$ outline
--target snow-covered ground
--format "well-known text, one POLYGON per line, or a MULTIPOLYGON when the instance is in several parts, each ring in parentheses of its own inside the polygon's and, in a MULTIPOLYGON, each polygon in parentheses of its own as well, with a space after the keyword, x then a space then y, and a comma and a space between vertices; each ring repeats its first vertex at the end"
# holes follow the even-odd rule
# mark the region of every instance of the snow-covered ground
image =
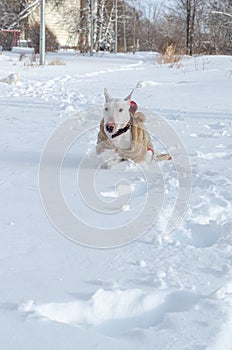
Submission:
MULTIPOLYGON (((31 65, 28 56, 20 62, 18 54, 4 52, 0 57, 0 122, 1 130, 0 147, 1 224, 0 267, 0 349, 5 350, 117 349, 176 350, 232 350, 232 101, 232 56, 208 56, 185 58, 176 68, 157 64, 155 54, 149 53, 85 56, 68 53, 49 54, 46 58, 48 63, 59 58, 66 64, 41 67, 31 65), (189 206, 181 223, 170 233, 166 233, 166 226, 177 195, 179 183, 174 166, 174 160, 158 163, 164 186, 165 197, 161 213, 152 227, 138 239, 124 246, 108 249, 96 249, 73 243, 58 232, 48 219, 41 202, 38 176, 41 153, 54 131, 70 119, 73 134, 85 130, 81 138, 71 147, 62 164, 62 181, 63 191, 72 210, 80 215, 85 222, 96 229, 110 225, 108 215, 90 212, 76 188, 76 178, 81 157, 94 149, 100 117, 95 112, 102 109, 104 86, 115 97, 126 97, 134 87, 133 98, 141 108, 147 108, 147 127, 152 130, 158 118, 162 118, 182 140, 191 165, 192 185, 189 206)), ((115 168, 98 170, 96 190, 110 203, 128 188, 126 184, 117 187, 114 182, 126 177, 132 191, 131 201, 125 205, 119 217, 112 215, 113 225, 120 221, 121 228, 138 216, 140 208, 147 200, 144 174, 132 164, 124 163, 115 168)), ((144 216, 136 229, 142 229, 144 216)), ((162 149, 161 144, 153 140, 157 148, 162 149)), ((86 189, 91 181, 86 176, 86 189)))

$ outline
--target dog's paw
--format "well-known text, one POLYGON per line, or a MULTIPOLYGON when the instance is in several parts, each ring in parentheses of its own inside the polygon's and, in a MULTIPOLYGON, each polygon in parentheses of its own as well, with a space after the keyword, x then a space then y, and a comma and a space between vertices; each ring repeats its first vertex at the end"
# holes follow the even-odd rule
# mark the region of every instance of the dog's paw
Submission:
POLYGON ((150 149, 149 150, 148 149, 146 153, 145 162, 148 164, 152 162, 150 161, 152 161, 154 157, 153 158, 153 153, 150 149))
POLYGON ((107 149, 97 155, 97 162, 100 167, 106 169, 110 168, 119 163, 122 159, 116 151, 112 149, 107 149))

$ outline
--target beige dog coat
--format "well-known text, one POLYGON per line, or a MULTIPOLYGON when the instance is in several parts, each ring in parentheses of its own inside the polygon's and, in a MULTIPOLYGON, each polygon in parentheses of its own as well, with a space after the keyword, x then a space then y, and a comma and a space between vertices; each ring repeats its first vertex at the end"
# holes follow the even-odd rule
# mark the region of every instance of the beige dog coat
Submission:
POLYGON ((126 160, 130 159, 137 163, 145 161, 147 151, 150 150, 154 156, 154 150, 149 133, 147 131, 144 125, 146 118, 144 114, 140 112, 132 113, 130 111, 130 129, 132 137, 131 148, 129 149, 123 149, 117 148, 112 144, 110 140, 107 136, 104 130, 104 119, 101 120, 100 125, 100 129, 98 135, 97 144, 96 149, 97 153, 100 153, 106 149, 114 149, 118 153, 121 158, 126 160))

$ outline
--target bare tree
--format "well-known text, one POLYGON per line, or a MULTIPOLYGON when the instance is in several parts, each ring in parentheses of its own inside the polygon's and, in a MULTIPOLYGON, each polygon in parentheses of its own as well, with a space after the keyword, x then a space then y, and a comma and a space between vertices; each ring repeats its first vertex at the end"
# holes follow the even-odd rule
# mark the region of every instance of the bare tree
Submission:
POLYGON ((105 45, 104 41, 105 23, 104 19, 105 7, 105 0, 98 0, 96 6, 96 11, 95 9, 96 14, 95 27, 95 49, 101 48, 99 49, 104 50, 104 45, 105 45))
POLYGON ((160 18, 158 26, 159 28, 159 34, 160 38, 159 40, 158 51, 165 52, 166 48, 171 44, 175 46, 177 50, 181 51, 186 50, 186 16, 182 6, 180 8, 180 3, 176 2, 174 4, 175 6, 170 7, 166 5, 160 18))
POLYGON ((176 0, 176 3, 178 7, 178 9, 182 15, 183 17, 183 21, 185 18, 185 43, 186 41, 185 48, 186 54, 191 55, 193 54, 193 50, 195 34, 195 24, 197 19, 198 21, 202 13, 199 11, 202 0, 176 0))
POLYGON ((1 1, 0 2, 0 28, 5 29, 12 29, 19 28, 22 21, 23 21, 28 18, 28 17, 40 4, 40 0, 31 1, 29 0, 19 0, 21 1, 13 0, 9 1, 7 0, 3 0, 1 1))
POLYGON ((228 54, 232 54, 232 0, 221 0, 213 1, 211 0, 209 4, 207 22, 207 29, 209 34, 208 37, 208 48, 210 51, 210 53, 214 53, 219 54, 219 53, 228 54))
POLYGON ((78 45, 81 53, 84 53, 88 51, 89 49, 89 4, 89 0, 80 0, 80 19, 79 38, 78 45))
POLYGON ((143 14, 142 18, 139 19, 141 23, 139 33, 139 37, 141 44, 141 49, 150 51, 159 50, 160 48, 160 40, 162 36, 159 30, 159 26, 160 18, 162 11, 162 2, 155 2, 152 0, 146 0, 140 4, 140 9, 143 14))

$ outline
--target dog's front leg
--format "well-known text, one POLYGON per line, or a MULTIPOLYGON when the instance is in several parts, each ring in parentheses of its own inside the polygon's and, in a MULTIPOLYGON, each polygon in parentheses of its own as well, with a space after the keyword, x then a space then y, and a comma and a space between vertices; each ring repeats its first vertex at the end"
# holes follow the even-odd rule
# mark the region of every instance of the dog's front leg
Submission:
POLYGON ((141 163, 140 161, 140 166, 146 171, 148 171, 150 169, 150 165, 152 161, 154 158, 153 152, 151 150, 147 150, 145 156, 144 160, 141 163))
POLYGON ((151 162, 154 158, 154 154, 152 150, 148 149, 146 153, 145 159, 145 163, 150 164, 151 162))
POLYGON ((123 160, 117 152, 113 149, 106 149, 97 155, 97 159, 98 165, 102 168, 110 168, 114 166, 123 160))

